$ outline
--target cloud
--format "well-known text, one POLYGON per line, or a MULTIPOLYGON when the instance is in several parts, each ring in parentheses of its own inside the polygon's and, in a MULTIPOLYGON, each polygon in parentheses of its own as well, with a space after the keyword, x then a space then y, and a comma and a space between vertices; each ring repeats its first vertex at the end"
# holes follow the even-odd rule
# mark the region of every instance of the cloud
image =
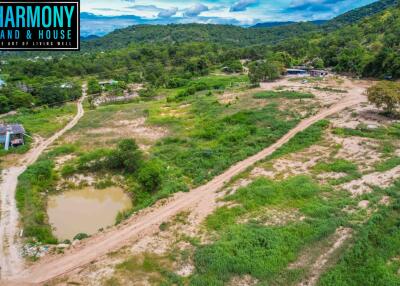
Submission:
POLYGON ((122 10, 109 8, 93 8, 93 10, 105 12, 123 12, 122 10))
POLYGON ((238 12, 247 10, 249 7, 254 5, 258 3, 258 0, 239 0, 232 5, 230 9, 230 12, 238 12))
POLYGON ((158 17, 161 18, 169 18, 173 16, 178 12, 178 8, 174 7, 174 8, 167 9, 163 9, 158 13, 158 17))
POLYGON ((184 16, 189 17, 194 17, 198 16, 202 13, 208 11, 209 11, 209 9, 206 5, 199 3, 191 7, 186 9, 184 12, 184 16))
POLYGON ((132 6, 126 7, 127 9, 131 9, 141 11, 159 11, 164 10, 154 5, 134 5, 132 6))
POLYGON ((292 0, 288 8, 285 9, 286 12, 306 11, 311 12, 321 12, 332 11, 336 9, 337 9, 337 4, 341 3, 339 2, 343 2, 346 0, 292 0))

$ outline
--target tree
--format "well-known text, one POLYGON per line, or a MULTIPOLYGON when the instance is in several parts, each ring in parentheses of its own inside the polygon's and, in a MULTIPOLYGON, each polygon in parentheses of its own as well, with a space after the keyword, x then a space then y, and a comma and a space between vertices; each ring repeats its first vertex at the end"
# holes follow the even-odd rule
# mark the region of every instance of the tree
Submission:
POLYGON ((157 161, 153 160, 152 161, 148 161, 140 170, 137 178, 139 182, 142 186, 145 191, 149 192, 153 192, 158 190, 161 185, 162 179, 161 171, 161 167, 159 163, 157 161))
POLYGON ((24 92, 20 90, 15 90, 12 95, 11 102, 14 108, 24 107, 28 108, 33 106, 34 100, 31 94, 24 92))
POLYGON ((383 81, 369 88, 367 92, 368 98, 369 101, 374 104, 379 108, 383 108, 384 111, 388 113, 392 113, 396 111, 397 108, 400 104, 400 83, 396 82, 387 81, 383 81))
POLYGON ((142 153, 135 141, 132 139, 125 139, 120 141, 116 149, 111 152, 108 158, 108 162, 107 164, 109 168, 119 170, 124 170, 131 173, 137 171, 142 163, 142 153))
POLYGON ((97 80, 95 79, 90 79, 88 82, 88 94, 91 95, 97 94, 101 93, 102 89, 97 80))
POLYGON ((2 95, 0 95, 0 113, 4 113, 9 111, 10 110, 9 105, 9 100, 6 96, 2 95))
POLYGON ((283 70, 283 66, 282 64, 278 62, 268 61, 256 61, 249 64, 249 76, 250 82, 254 85, 258 85, 260 82, 268 80, 275 80, 279 78, 280 77, 283 70))
POLYGON ((224 72, 229 73, 241 73, 243 71, 243 67, 240 61, 238 60, 231 60, 233 61, 226 62, 224 65, 224 72))

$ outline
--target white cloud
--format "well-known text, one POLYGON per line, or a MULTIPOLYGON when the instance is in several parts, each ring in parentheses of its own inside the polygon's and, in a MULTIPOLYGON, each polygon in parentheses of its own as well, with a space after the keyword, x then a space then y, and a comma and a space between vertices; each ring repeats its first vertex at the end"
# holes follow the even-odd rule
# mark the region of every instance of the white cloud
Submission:
POLYGON ((230 9, 230 12, 238 12, 247 10, 247 8, 253 5, 258 3, 258 0, 239 0, 232 5, 230 9))
POLYGON ((163 10, 159 12, 158 15, 159 18, 169 18, 177 14, 178 10, 178 8, 174 7, 173 8, 167 9, 161 9, 163 10))
POLYGON ((198 16, 202 13, 208 11, 209 11, 209 7, 203 4, 199 3, 192 6, 184 10, 184 16, 189 17, 194 17, 198 16))

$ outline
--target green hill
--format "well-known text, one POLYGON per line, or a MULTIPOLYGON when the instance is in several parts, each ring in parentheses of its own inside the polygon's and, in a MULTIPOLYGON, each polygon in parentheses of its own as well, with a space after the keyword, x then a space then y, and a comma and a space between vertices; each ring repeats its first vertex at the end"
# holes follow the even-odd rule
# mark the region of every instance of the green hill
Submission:
POLYGON ((363 19, 374 15, 386 9, 396 6, 399 0, 381 0, 360 8, 352 10, 337 17, 326 23, 326 28, 330 29, 330 30, 350 24, 355 23, 363 19))
POLYGON ((354 75, 379 77, 400 78, 400 6, 395 6, 384 10, 372 16, 363 18, 362 20, 350 25, 346 25, 331 32, 325 31, 306 37, 296 37, 285 40, 274 46, 274 51, 285 51, 303 62, 317 58, 321 58, 326 66, 333 67, 337 72, 346 73, 350 73, 354 75))
POLYGON ((145 25, 137 25, 117 30, 103 37, 91 40, 86 40, 83 44, 83 49, 112 49, 126 47, 132 44, 153 43, 171 43, 202 42, 238 46, 242 47, 261 44, 268 45, 273 45, 279 43, 284 40, 303 35, 308 37, 313 33, 321 33, 335 30, 339 28, 359 21, 396 5, 397 0, 382 0, 372 4, 353 10, 335 18, 322 24, 318 21, 311 22, 289 23, 283 25, 262 27, 262 24, 256 27, 246 28, 230 25, 196 24, 145 25))

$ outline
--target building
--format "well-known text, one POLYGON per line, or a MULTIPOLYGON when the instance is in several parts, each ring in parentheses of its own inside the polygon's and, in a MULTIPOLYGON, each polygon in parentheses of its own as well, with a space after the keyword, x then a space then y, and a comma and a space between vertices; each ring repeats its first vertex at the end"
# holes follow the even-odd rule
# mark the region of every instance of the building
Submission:
POLYGON ((311 70, 310 73, 311 76, 316 77, 324 77, 328 76, 329 72, 325 70, 311 70))
POLYGON ((0 124, 0 144, 4 144, 4 149, 7 150, 11 147, 15 147, 24 144, 24 140, 25 130, 23 126, 19 124, 0 124))
POLYGON ((303 69, 287 69, 286 72, 287 75, 290 76, 309 76, 309 72, 308 74, 307 70, 303 69))

